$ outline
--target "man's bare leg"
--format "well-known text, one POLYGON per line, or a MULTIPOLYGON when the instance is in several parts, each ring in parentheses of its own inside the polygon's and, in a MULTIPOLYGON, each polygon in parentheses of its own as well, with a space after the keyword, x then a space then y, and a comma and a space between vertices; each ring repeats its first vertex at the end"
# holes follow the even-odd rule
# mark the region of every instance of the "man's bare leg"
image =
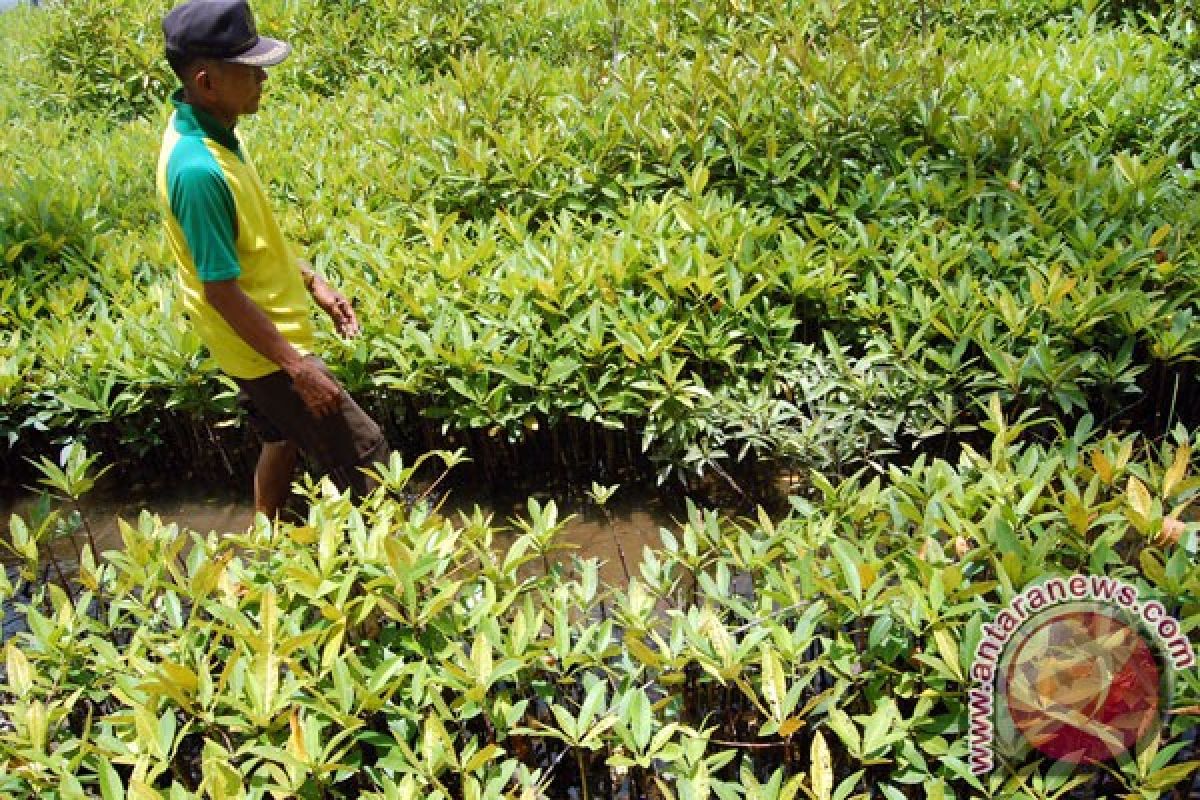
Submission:
POLYGON ((264 443, 257 463, 254 478, 255 511, 264 513, 270 519, 276 518, 288 496, 298 455, 298 447, 290 441, 264 443))

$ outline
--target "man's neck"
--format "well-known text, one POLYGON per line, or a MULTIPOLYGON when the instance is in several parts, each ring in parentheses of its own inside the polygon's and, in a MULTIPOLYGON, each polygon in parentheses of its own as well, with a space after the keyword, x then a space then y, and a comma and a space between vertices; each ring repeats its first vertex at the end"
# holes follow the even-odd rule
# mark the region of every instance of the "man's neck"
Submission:
POLYGON ((202 103, 197 101, 185 87, 183 91, 183 100, 190 105, 210 115, 230 131, 234 129, 237 119, 236 115, 230 117, 217 110, 209 107, 202 103))

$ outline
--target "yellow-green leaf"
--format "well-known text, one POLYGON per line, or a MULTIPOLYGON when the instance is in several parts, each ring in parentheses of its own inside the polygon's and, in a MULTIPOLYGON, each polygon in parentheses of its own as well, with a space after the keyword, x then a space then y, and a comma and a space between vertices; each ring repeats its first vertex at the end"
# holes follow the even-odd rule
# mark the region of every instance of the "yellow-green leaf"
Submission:
POLYGON ((1190 445, 1184 442, 1176 449, 1173 463, 1164 476, 1163 483, 1163 497, 1169 497, 1174 489, 1184 477, 1188 467, 1190 456, 1190 445))
POLYGON ((779 735, 785 738, 790 736, 806 724, 801 716, 792 716, 780 724, 778 731, 779 735))
POLYGON ((1126 495, 1129 502, 1134 511, 1144 519, 1149 517, 1152 501, 1148 491, 1142 482, 1135 476, 1130 476, 1127 486, 1126 495))
POLYGON ((28 705, 26 724, 33 752, 38 755, 44 754, 48 729, 48 724, 46 708, 41 701, 34 701, 28 705))
POLYGON ((164 680, 170 681, 175 686, 187 694, 191 694, 196 691, 198 683, 197 675, 192 670, 185 666, 172 663, 165 660, 161 665, 164 680))
POLYGON ((658 654, 644 644, 638 636, 631 634, 623 643, 628 651, 640 662, 645 665, 652 668, 657 668, 663 663, 658 654))
POLYGON ((471 662, 474 667, 476 680, 481 684, 487 682, 493 671, 493 663, 492 646, 482 631, 478 631, 472 647, 471 654, 471 662))
POLYGON ((128 795, 129 800, 162 800, 161 796, 153 789, 142 781, 133 778, 130 783, 128 795))
POLYGON ((781 721, 785 717, 784 704, 787 693, 786 683, 778 656, 774 649, 768 645, 764 644, 761 650, 761 671, 762 694, 767 703, 772 718, 777 721, 781 721))
POLYGON ((963 677, 958 648, 951 635, 946 629, 936 629, 933 634, 940 656, 950 669, 955 678, 961 680, 963 677))
POLYGON ((1194 760, 1165 767, 1150 775, 1145 784, 1146 788, 1157 790, 1162 790, 1181 785, 1200 767, 1200 761, 1194 760))
POLYGON ((1154 231, 1149 240, 1149 248, 1155 248, 1159 247, 1169 234, 1171 232, 1172 228, 1170 224, 1165 224, 1154 231))
POLYGON ((27 658, 11 639, 7 646, 7 662, 8 682, 14 693, 18 698, 26 698, 32 689, 32 672, 27 658))
POLYGON ((99 784, 102 800, 125 800, 126 794, 121 780, 113 765, 105 758, 99 765, 96 772, 99 784))
POLYGON ((206 790, 207 796, 213 800, 235 800, 245 796, 240 774, 230 765, 228 752, 218 744, 210 740, 205 742, 202 758, 202 790, 206 790))
POLYGON ((257 652, 255 661, 261 694, 261 712, 265 715, 269 715, 274 706, 275 698, 278 688, 280 666, 276 646, 278 609, 274 589, 267 589, 262 596, 260 611, 261 633, 255 643, 257 652))
POLYGON ((1114 476, 1113 466, 1105 454, 1099 450, 1093 450, 1091 457, 1091 461, 1093 468, 1096 473, 1105 484, 1110 484, 1114 476))
POLYGON ((464 767, 464 772, 474 772, 503 752, 501 748, 494 744, 489 744, 474 755, 468 761, 464 767))
POLYGON ((830 800, 833 789, 833 772, 830 752, 821 731, 816 731, 811 744, 810 753, 812 776, 812 788, 814 796, 819 800, 830 800))
POLYGON ((301 764, 309 764, 309 756, 304 737, 303 722, 298 709, 293 709, 289 717, 290 734, 287 748, 289 753, 301 764))

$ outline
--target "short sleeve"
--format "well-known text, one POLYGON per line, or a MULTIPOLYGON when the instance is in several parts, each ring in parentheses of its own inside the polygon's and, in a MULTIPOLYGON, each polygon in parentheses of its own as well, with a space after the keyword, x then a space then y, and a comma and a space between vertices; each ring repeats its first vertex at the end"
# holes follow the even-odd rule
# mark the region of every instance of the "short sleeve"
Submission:
POLYGON ((240 277, 241 271, 236 252, 236 210, 232 193, 218 168, 205 165, 189 165, 181 168, 173 177, 170 188, 171 209, 179 224, 190 251, 200 280, 205 282, 228 280, 240 277))

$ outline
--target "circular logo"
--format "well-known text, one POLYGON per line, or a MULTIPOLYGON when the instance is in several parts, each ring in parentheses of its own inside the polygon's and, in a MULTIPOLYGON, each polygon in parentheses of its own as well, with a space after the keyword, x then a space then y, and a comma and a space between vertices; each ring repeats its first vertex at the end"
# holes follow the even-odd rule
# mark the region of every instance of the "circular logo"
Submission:
POLYGON ((1118 758, 1133 751, 1158 730, 1167 705, 1166 676, 1147 640, 1135 623, 1125 620, 1116 609, 1090 604, 1059 609, 1030 620, 1012 641, 1001 667, 998 684, 998 725, 1008 728, 1029 746, 1054 759, 1073 764, 1091 764, 1118 758))

